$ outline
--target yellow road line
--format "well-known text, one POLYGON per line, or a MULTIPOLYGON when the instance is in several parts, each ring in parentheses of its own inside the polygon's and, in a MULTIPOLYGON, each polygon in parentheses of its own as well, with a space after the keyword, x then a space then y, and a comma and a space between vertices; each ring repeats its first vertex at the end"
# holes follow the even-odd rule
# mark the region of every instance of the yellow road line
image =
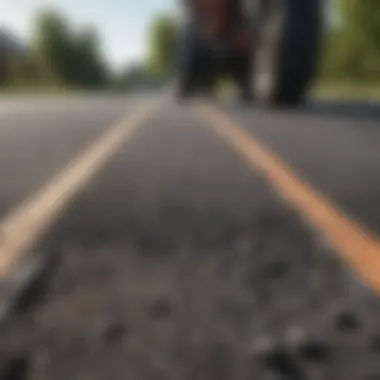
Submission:
POLYGON ((78 191, 86 185, 101 167, 121 145, 130 139, 136 131, 159 106, 159 104, 151 103, 133 111, 132 117, 128 115, 119 122, 109 127, 90 147, 86 149, 56 176, 48 182, 34 195, 28 199, 9 215, 0 222, 0 276, 7 276, 24 256, 43 235, 51 224, 65 208, 69 202, 78 191))
POLYGON ((380 242, 378 236, 373 236, 362 226, 353 220, 322 194, 301 178, 282 160, 272 151, 256 138, 244 131, 239 124, 223 113, 210 106, 200 104, 198 109, 213 131, 232 147, 248 165, 252 169, 261 171, 273 186, 279 195, 298 209, 330 243, 340 255, 368 286, 376 291, 380 291, 380 242))

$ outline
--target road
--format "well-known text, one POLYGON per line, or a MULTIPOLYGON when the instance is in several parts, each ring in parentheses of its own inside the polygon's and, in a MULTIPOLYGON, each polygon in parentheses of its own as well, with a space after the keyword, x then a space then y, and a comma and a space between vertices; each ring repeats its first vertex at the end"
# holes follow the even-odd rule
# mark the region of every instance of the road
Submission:
POLYGON ((245 108, 234 104, 197 102, 179 105, 159 94, 139 95, 126 97, 105 95, 29 100, 0 99, 0 223, 2 234, 0 242, 1 290, 4 309, 0 323, 0 380, 19 379, 296 379, 380 379, 380 304, 375 293, 379 290, 380 180, 380 109, 375 105, 316 103, 298 111, 245 108), (12 290, 23 285, 16 297, 12 290), (25 286, 30 277, 36 280, 25 286))

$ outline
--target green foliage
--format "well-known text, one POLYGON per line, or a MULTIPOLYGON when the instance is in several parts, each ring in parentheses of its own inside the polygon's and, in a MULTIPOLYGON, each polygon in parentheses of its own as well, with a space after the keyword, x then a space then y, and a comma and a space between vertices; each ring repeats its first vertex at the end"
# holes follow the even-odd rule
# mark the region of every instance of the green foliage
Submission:
POLYGON ((337 7, 340 17, 339 25, 335 26, 328 34, 324 46, 324 50, 322 66, 322 77, 330 79, 346 79, 356 82, 375 81, 380 81, 380 2, 377 0, 336 0, 334 5, 337 7))
POLYGON ((87 27, 79 32, 75 32, 72 26, 64 15, 54 10, 42 10, 36 17, 34 29, 34 49, 39 62, 48 76, 52 78, 56 83, 68 86, 93 87, 99 87, 105 85, 107 81, 107 69, 105 64, 102 59, 99 49, 99 40, 95 30, 87 27))
POLYGON ((174 54, 175 44, 177 32, 177 25, 173 17, 165 14, 161 14, 154 19, 150 27, 149 34, 148 59, 148 68, 151 73, 158 76, 164 76, 169 75, 173 68, 174 54))
POLYGON ((107 82, 107 70, 106 65, 101 56, 98 47, 100 45, 98 36, 95 29, 87 28, 82 31, 74 42, 73 45, 73 70, 72 74, 74 83, 86 86, 93 86, 97 87, 102 86, 107 82))
POLYGON ((35 39, 34 44, 36 54, 42 66, 54 76, 57 81, 65 82, 66 79, 70 77, 70 71, 71 65, 67 64, 72 58, 72 38, 68 22, 63 16, 56 12, 51 10, 44 10, 39 13, 36 18, 34 28, 35 39))

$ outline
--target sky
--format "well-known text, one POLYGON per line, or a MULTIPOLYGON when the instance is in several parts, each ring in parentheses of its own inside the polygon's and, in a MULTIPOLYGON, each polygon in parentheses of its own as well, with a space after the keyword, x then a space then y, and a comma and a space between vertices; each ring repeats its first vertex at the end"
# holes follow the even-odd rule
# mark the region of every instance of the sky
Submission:
POLYGON ((152 17, 158 12, 175 11, 176 0, 1 0, 0 25, 7 27, 19 35, 26 38, 30 36, 33 17, 38 9, 46 7, 53 7, 64 10, 72 21, 80 25, 87 24, 97 26, 101 33, 103 48, 110 62, 116 69, 121 68, 127 63, 137 60, 145 54, 147 26, 152 17))

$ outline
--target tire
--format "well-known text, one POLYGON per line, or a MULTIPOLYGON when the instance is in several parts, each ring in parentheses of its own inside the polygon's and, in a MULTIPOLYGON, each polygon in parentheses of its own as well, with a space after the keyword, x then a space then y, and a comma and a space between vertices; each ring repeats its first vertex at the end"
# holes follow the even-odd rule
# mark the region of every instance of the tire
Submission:
POLYGON ((257 0, 262 2, 259 6, 255 24, 255 33, 254 72, 253 85, 256 96, 264 102, 274 105, 297 106, 303 102, 308 91, 309 85, 314 75, 317 61, 318 50, 321 32, 321 0, 257 0))
POLYGON ((214 93, 215 77, 213 74, 213 62, 211 53, 209 49, 204 43, 195 25, 189 25, 184 30, 178 48, 176 77, 177 79, 176 93, 178 98, 182 99, 191 97, 198 93, 210 96, 214 93))

